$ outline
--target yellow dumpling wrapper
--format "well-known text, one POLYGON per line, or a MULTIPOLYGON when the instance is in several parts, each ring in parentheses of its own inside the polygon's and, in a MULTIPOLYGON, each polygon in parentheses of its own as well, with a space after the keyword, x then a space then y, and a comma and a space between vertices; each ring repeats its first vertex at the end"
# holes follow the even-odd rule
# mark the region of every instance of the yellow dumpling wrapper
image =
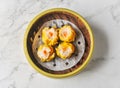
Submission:
POLYGON ((53 60, 55 56, 54 50, 52 46, 50 46, 43 44, 44 45, 40 45, 38 49, 37 54, 41 61, 42 62, 47 62, 53 60))
POLYGON ((58 43, 58 38, 59 40, 58 35, 58 30, 56 28, 52 28, 46 27, 42 29, 42 39, 43 43, 48 44, 46 45, 51 45, 52 46, 58 43))
POLYGON ((75 40, 75 38, 76 34, 73 28, 69 25, 66 25, 62 27, 59 29, 59 37, 61 41, 67 42, 71 42, 75 40))
POLYGON ((58 44, 60 45, 56 48, 56 52, 59 57, 65 60, 67 58, 68 58, 74 53, 75 49, 74 45, 70 43, 62 42, 64 43, 58 44))

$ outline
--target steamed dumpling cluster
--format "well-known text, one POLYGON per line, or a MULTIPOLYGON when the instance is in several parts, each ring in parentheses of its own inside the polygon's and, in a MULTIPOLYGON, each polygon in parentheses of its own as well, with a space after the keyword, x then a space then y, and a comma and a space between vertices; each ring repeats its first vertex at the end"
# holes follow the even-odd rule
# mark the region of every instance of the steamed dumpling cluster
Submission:
POLYGON ((42 29, 42 40, 44 44, 40 45, 38 49, 37 54, 41 61, 44 62, 50 61, 54 59, 55 55, 55 50, 56 52, 56 53, 60 58, 64 59, 68 58, 74 53, 75 49, 74 45, 70 42, 73 42, 75 39, 76 34, 73 28, 69 25, 64 25, 63 27, 56 29, 58 28, 52 28, 46 27, 42 29), (61 43, 57 46, 58 47, 54 49, 53 47, 57 44, 58 44, 58 40, 60 40, 63 42, 61 43))

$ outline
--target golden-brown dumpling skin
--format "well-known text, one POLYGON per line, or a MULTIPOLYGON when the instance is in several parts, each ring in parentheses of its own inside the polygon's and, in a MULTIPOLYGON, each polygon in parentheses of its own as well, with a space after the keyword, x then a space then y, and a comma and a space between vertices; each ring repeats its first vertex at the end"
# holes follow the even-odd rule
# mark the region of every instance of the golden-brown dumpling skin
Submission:
POLYGON ((53 46, 54 45, 58 43, 58 30, 56 28, 52 28, 46 27, 42 29, 42 40, 45 44, 53 46))
POLYGON ((54 60, 55 55, 54 50, 52 46, 50 46, 43 44, 44 45, 40 45, 38 49, 37 54, 41 61, 42 62, 47 62, 52 60, 53 58, 54 60))
POLYGON ((71 42, 75 40, 75 38, 76 34, 73 28, 69 25, 66 25, 62 27, 59 29, 59 37, 61 41, 67 42, 71 42))
POLYGON ((56 48, 56 52, 59 57, 63 59, 69 58, 72 54, 73 52, 74 54, 75 49, 74 45, 70 43, 62 42, 64 43, 58 44, 60 45, 56 48))

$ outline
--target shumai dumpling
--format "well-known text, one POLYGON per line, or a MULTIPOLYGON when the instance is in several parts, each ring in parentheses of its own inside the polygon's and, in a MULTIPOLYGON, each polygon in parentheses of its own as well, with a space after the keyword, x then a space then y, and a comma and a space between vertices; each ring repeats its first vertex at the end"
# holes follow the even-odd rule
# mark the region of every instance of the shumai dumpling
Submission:
POLYGON ((72 54, 73 52, 74 54, 75 49, 74 45, 70 43, 62 42, 64 43, 58 44, 60 45, 56 48, 56 52, 59 57, 63 59, 69 58, 72 54))
POLYGON ((42 40, 45 44, 53 46, 54 45, 58 43, 58 38, 59 40, 58 35, 58 30, 56 28, 52 28, 46 27, 42 29, 42 40))
POLYGON ((40 45, 38 49, 37 54, 41 61, 42 62, 47 62, 53 60, 55 56, 54 50, 52 46, 50 46, 43 44, 44 45, 40 45))
POLYGON ((75 38, 76 34, 73 28, 69 25, 66 25, 62 27, 59 29, 59 37, 61 41, 67 42, 71 42, 75 40, 75 38))

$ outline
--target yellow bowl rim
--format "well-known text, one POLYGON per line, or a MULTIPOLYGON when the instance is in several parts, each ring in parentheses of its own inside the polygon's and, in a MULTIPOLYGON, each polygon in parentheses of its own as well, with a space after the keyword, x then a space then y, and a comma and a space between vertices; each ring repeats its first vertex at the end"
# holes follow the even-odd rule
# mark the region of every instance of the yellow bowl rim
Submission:
POLYGON ((94 40, 92 31, 89 25, 85 19, 79 14, 71 10, 64 8, 51 8, 53 9, 49 9, 39 14, 30 22, 26 31, 24 35, 24 42, 23 40, 24 44, 24 50, 26 57, 28 61, 32 66, 32 67, 38 71, 40 73, 46 76, 56 78, 62 78, 74 75, 83 70, 86 66, 90 60, 90 58, 91 58, 94 46, 94 40), (27 39, 28 33, 30 29, 36 20, 48 13, 52 12, 56 12, 57 11, 63 11, 67 12, 76 16, 80 19, 81 19, 81 20, 86 26, 89 32, 91 41, 91 45, 89 54, 87 58, 83 64, 75 70, 69 73, 63 74, 54 74, 48 73, 42 70, 33 63, 28 53, 27 48, 27 39))

